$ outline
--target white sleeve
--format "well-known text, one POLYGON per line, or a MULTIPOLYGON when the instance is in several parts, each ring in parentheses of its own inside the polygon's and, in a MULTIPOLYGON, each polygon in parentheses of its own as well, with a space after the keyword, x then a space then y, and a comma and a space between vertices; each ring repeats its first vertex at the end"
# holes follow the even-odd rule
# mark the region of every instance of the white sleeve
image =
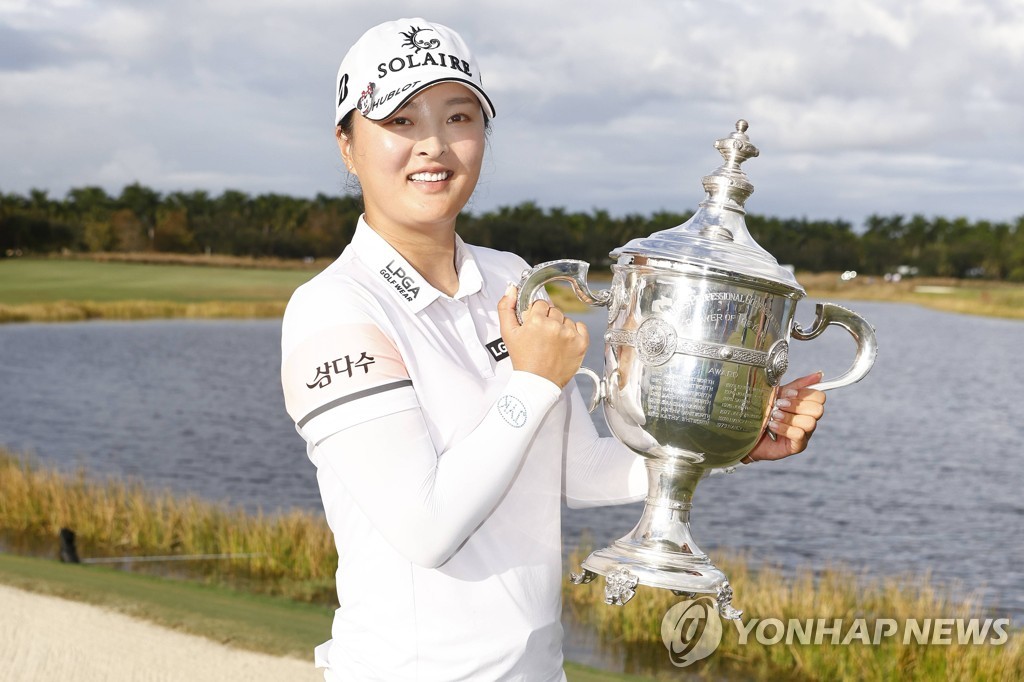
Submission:
POLYGON ((327 437, 315 447, 315 463, 337 478, 380 534, 409 561, 428 568, 442 565, 492 512, 511 483, 546 413, 561 395, 556 384, 528 372, 514 371, 501 395, 472 432, 445 453, 436 452, 420 409, 406 409, 352 425, 327 437))
POLYGON ((639 456, 613 437, 599 437, 578 389, 572 384, 564 467, 564 492, 567 505, 571 508, 578 508, 629 503, 643 500, 647 493, 648 485, 646 469, 643 457, 639 456))

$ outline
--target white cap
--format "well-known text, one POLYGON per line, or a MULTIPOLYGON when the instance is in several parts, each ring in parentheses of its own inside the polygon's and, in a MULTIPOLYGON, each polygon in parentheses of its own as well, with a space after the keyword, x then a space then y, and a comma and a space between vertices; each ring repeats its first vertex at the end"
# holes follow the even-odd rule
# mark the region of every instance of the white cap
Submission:
POLYGON ((468 47, 458 33, 443 25, 429 22, 419 17, 384 23, 367 30, 350 49, 340 65, 336 86, 336 125, 354 108, 371 120, 385 120, 424 88, 443 82, 457 82, 466 85, 478 98, 485 113, 492 119, 495 115, 494 108, 483 89, 478 66, 468 47))

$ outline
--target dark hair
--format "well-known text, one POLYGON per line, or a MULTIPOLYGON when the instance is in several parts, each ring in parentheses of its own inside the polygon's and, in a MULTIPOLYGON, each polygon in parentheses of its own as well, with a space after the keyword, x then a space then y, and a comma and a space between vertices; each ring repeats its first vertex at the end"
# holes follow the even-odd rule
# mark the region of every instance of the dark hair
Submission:
POLYGON ((347 137, 351 137, 353 130, 353 116, 355 109, 349 111, 337 125, 336 133, 339 132, 347 137))

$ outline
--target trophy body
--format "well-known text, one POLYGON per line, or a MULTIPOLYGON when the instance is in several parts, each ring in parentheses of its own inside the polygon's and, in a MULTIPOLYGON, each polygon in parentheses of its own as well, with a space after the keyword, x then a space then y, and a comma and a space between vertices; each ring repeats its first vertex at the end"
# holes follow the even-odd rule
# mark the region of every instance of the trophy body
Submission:
POLYGON ((736 618, 741 614, 731 606, 732 591, 727 578, 699 548, 690 534, 689 517, 696 485, 713 470, 733 467, 760 441, 774 406, 777 389, 788 366, 790 340, 811 340, 833 323, 847 329, 858 343, 857 357, 846 374, 816 386, 825 390, 854 383, 866 375, 874 361, 876 346, 873 328, 857 314, 832 304, 819 304, 814 325, 807 332, 793 323, 797 302, 806 294, 792 275, 754 242, 743 223, 743 202, 753 189, 738 165, 758 152, 745 136, 746 122, 740 121, 734 134, 716 143, 727 163, 703 180, 708 196, 688 223, 632 242, 615 250, 611 289, 593 293, 587 284, 587 262, 564 260, 541 264, 523 274, 517 310, 525 310, 551 280, 568 280, 584 303, 608 307, 609 325, 605 336, 604 373, 580 369, 598 384, 590 408, 602 403, 612 435, 646 459, 649 487, 644 513, 633 531, 610 546, 593 552, 583 563, 583 573, 573 575, 573 582, 588 582, 598 575, 606 577, 606 602, 624 605, 640 584, 684 594, 713 594, 723 617, 736 618))

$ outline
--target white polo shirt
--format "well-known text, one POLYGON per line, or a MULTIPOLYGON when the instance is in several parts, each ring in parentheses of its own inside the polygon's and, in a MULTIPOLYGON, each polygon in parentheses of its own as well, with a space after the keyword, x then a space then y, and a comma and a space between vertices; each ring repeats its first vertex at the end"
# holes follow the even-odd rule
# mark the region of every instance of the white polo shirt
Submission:
POLYGON ((497 305, 509 283, 518 281, 527 264, 515 255, 467 245, 455 237, 459 290, 452 298, 434 289, 384 240, 361 219, 351 243, 334 263, 295 292, 285 314, 282 341, 282 379, 287 407, 315 465, 327 517, 340 553, 337 581, 340 606, 335 616, 331 640, 317 650, 318 665, 330 667, 326 679, 509 680, 562 680, 560 607, 561 571, 560 508, 564 474, 583 481, 578 497, 625 503, 643 496, 647 485, 640 460, 612 439, 598 439, 573 381, 564 392, 548 381, 513 369, 500 338, 497 305), (408 527, 429 536, 435 506, 456 505, 478 493, 474 479, 459 482, 463 494, 440 485, 447 459, 480 480, 490 477, 492 456, 495 470, 507 469, 506 478, 485 483, 495 490, 452 553, 413 562, 418 547, 396 541, 408 527), (403 459, 414 446, 415 420, 421 420, 436 460, 423 474, 424 483, 398 489, 389 478, 404 479, 403 459), (399 519, 389 518, 388 505, 423 497, 423 509, 399 519), (582 453, 582 465, 566 464, 574 440, 582 453))

